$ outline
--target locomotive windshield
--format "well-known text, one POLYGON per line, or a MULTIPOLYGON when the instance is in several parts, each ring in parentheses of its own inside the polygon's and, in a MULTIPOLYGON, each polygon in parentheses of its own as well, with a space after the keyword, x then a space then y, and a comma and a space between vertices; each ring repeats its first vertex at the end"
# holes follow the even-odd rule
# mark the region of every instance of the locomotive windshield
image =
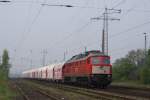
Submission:
POLYGON ((110 64, 110 60, 107 56, 107 58, 105 57, 92 57, 91 62, 91 63, 95 65, 98 64, 110 64))
POLYGON ((93 57, 92 60, 92 64, 100 64, 101 63, 99 58, 97 57, 93 57))
POLYGON ((110 64, 110 59, 109 58, 105 58, 104 60, 104 64, 110 64))

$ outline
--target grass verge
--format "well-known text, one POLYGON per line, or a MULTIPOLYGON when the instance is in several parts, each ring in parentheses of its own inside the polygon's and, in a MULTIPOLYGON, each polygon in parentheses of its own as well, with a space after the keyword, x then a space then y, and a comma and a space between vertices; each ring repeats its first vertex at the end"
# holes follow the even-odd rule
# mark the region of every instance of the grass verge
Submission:
POLYGON ((6 78, 4 73, 0 71, 0 100, 12 100, 13 96, 14 98, 16 94, 15 93, 13 90, 11 90, 8 79, 6 78))
POLYGON ((150 84, 146 85, 141 83, 142 82, 130 80, 128 81, 116 81, 112 82, 111 86, 112 85, 125 86, 129 87, 142 88, 146 88, 150 89, 150 84))

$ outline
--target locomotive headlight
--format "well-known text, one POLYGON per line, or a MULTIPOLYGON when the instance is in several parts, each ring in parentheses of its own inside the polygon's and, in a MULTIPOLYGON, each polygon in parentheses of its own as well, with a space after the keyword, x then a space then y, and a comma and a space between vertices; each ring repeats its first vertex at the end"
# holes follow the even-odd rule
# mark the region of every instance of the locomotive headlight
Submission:
POLYGON ((111 76, 112 75, 108 75, 106 76, 110 78, 111 76))
POLYGON ((91 76, 92 77, 94 77, 93 73, 91 76))

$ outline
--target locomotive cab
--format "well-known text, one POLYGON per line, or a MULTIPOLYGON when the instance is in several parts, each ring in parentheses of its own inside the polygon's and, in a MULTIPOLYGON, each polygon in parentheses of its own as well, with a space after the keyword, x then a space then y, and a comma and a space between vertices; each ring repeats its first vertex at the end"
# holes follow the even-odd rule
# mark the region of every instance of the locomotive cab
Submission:
POLYGON ((91 70, 91 78, 90 76, 91 80, 90 78, 92 84, 98 86, 100 86, 105 87, 111 83, 112 77, 112 67, 110 63, 110 58, 109 56, 101 55, 102 56, 98 55, 96 56, 92 56, 89 58, 90 62, 91 70))
POLYGON ((104 87, 108 86, 111 82, 112 72, 110 61, 110 57, 105 55, 101 52, 97 50, 92 50, 94 51, 88 51, 74 56, 66 62, 64 66, 65 66, 63 71, 64 73, 64 81, 66 82, 73 83, 86 84, 101 87, 101 86, 104 87))

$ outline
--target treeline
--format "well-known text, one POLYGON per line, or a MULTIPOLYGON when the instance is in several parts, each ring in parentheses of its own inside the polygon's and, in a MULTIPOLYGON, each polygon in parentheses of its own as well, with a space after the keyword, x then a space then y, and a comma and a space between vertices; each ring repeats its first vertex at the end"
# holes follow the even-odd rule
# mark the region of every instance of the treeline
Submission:
POLYGON ((9 71, 11 65, 9 63, 9 58, 8 51, 5 49, 3 52, 2 57, 2 61, 0 63, 0 76, 1 80, 6 79, 8 79, 9 71))
POLYGON ((129 80, 138 81, 144 84, 150 84, 150 48, 146 54, 145 55, 145 51, 140 49, 136 50, 133 50, 131 51, 124 57, 116 60, 114 64, 113 62, 113 80, 118 81, 127 81, 129 80))

